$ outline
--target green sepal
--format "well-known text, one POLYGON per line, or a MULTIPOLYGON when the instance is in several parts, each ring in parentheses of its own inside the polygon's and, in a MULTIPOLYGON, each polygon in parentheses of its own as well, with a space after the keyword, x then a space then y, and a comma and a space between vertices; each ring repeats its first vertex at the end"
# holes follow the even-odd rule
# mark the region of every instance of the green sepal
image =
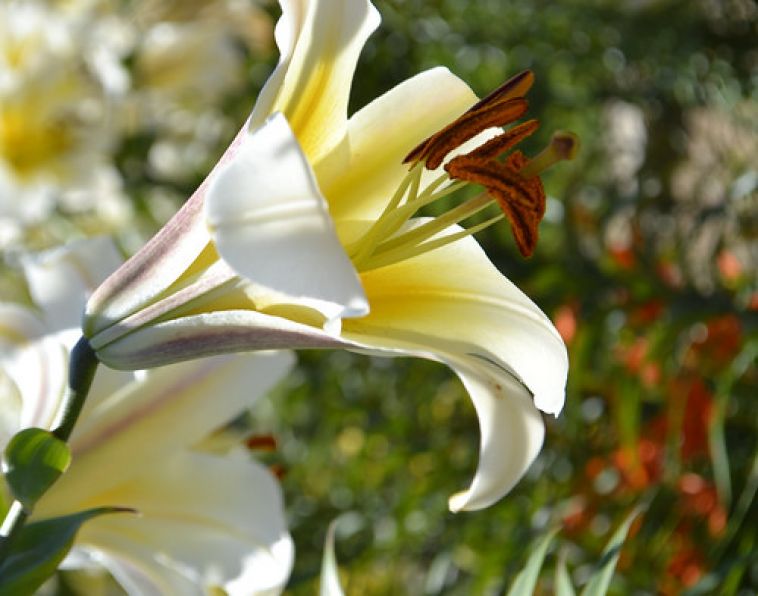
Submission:
POLYGON ((3 460, 6 481, 15 498, 21 503, 27 512, 31 512, 36 502, 57 480, 69 466, 71 459, 71 454, 67 444, 56 437, 49 431, 37 428, 29 428, 21 431, 12 438, 4 451, 3 460))
POLYGON ((23 596, 32 595, 53 574, 72 546, 76 535, 82 524, 95 517, 109 513, 134 512, 131 508, 102 507, 87 510, 73 514, 29 523, 22 528, 13 542, 7 557, 0 567, 0 596, 23 596))

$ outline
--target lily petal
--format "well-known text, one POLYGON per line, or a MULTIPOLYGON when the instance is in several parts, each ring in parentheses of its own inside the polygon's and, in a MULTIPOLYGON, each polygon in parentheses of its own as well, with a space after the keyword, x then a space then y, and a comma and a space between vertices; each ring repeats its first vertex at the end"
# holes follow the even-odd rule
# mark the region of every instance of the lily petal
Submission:
POLYGON ((481 434, 479 463, 476 474, 469 488, 449 498, 449 507, 452 512, 483 509, 493 504, 510 491, 528 469, 540 451, 544 437, 544 425, 538 410, 534 407, 530 395, 520 383, 506 376, 493 381, 491 375, 480 367, 471 368, 450 363, 467 389, 475 407, 479 421, 481 434))
POLYGON ((508 492, 539 452, 543 432, 537 409, 556 414, 562 409, 568 364, 565 346, 547 317, 519 290, 496 270, 473 239, 467 238, 421 256, 363 274, 362 279, 372 306, 371 314, 364 318, 344 322, 343 338, 378 348, 404 348, 409 353, 446 362, 454 368, 471 392, 482 427, 480 467, 471 489, 463 496, 453 497, 451 507, 471 509, 485 506, 508 492))
POLYGON ((79 507, 87 500, 88 487, 97 486, 98 490, 105 491, 156 462, 155 453, 169 453, 183 447, 190 447, 243 411, 281 379, 295 360, 290 352, 262 352, 254 355, 226 356, 161 368, 147 372, 142 382, 132 384, 101 402, 86 419, 80 421, 70 441, 74 459, 68 471, 37 506, 40 515, 47 515, 52 508, 64 511, 79 507))
POLYGON ((181 276, 192 277, 191 267, 208 246, 211 240, 203 216, 203 203, 209 182, 223 165, 231 159, 247 133, 247 126, 243 127, 203 182, 177 213, 136 253, 104 281, 95 291, 87 302, 83 329, 86 336, 91 337, 156 301, 166 289, 177 284, 181 276))
POLYGON ((139 510, 140 517, 126 515, 105 517, 93 521, 82 529, 78 541, 105 554, 102 561, 125 587, 138 586, 141 594, 205 594, 210 586, 223 587, 231 596, 279 592, 288 578, 293 562, 294 548, 286 529, 281 491, 272 473, 243 453, 220 457, 206 454, 181 451, 159 461, 148 473, 134 476, 123 483, 91 497, 91 505, 122 503, 139 510))
POLYGON ((107 345, 98 351, 98 358, 106 365, 125 370, 158 367, 175 362, 229 353, 274 349, 357 348, 362 346, 342 339, 315 327, 293 321, 283 317, 273 316, 250 310, 225 310, 189 316, 154 324, 137 330, 114 343, 107 345))
POLYGON ((315 168, 321 188, 328 200, 332 216, 336 219, 373 219, 381 213, 388 200, 408 171, 408 166, 402 164, 403 158, 422 139, 426 138, 463 113, 478 99, 468 85, 444 67, 438 67, 419 74, 399 84, 354 114, 348 123, 349 162, 341 154, 334 154, 315 168))
POLYGON ((324 552, 322 561, 320 581, 319 596, 345 596, 340 582, 334 544, 335 538, 336 524, 338 520, 334 520, 330 524, 327 531, 324 547, 324 552))
POLYGON ((0 356, 4 356, 18 347, 43 335, 46 329, 43 323, 32 310, 14 303, 2 302, 0 306, 0 356))
POLYGON ((80 327, 83 310, 87 298, 96 287, 121 264, 123 260, 110 239, 105 237, 100 237, 74 242, 65 246, 36 254, 26 255, 21 259, 32 300, 43 310, 50 331, 58 331, 63 329, 80 327))
POLYGON ((4 357, 2 363, 5 373, 13 382, 17 388, 21 399, 21 409, 18 428, 38 427, 50 428, 56 416, 67 380, 68 366, 68 351, 62 342, 55 336, 45 336, 27 344, 4 357))
POLYGON ((362 316, 368 312, 368 305, 357 275, 337 236, 325 201, 321 195, 315 177, 284 116, 278 113, 271 117, 258 129, 245 137, 233 157, 216 175, 208 190, 205 203, 206 218, 218 253, 239 275, 253 282, 291 297, 295 301, 322 312, 329 322, 344 317, 362 316))
MULTIPOLYGON (((361 342, 358 336, 366 330, 386 329, 380 336, 372 331, 373 336, 429 338, 429 349, 440 344, 458 346, 455 353, 463 353, 474 361, 490 363, 493 369, 514 376, 531 391, 537 409, 556 415, 562 410, 568 364, 566 348, 556 329, 546 315, 520 290, 497 270, 474 239, 468 237, 443 247, 389 266, 362 273, 361 279, 372 306, 370 315, 361 319, 344 321, 343 337, 361 342)), ((416 223, 423 223, 425 219, 419 218, 416 223)), ((451 234, 460 228, 450 228, 451 234)))
POLYGON ((346 133, 347 109, 352 80, 359 55, 367 39, 380 23, 380 15, 368 0, 290 0, 282 2, 283 16, 277 25, 276 38, 281 54, 279 65, 260 94, 251 118, 251 127, 257 128, 269 114, 278 111, 284 113, 310 162, 316 164, 342 141, 346 133))

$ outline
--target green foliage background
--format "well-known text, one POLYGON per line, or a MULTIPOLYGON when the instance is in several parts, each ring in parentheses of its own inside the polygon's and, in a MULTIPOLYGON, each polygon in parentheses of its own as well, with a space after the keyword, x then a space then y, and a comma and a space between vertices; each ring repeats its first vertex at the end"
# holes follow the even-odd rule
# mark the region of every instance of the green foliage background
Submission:
MULTIPOLYGON (((583 142, 578 159, 550 170, 544 178, 550 200, 537 251, 529 261, 521 258, 504 223, 479 235, 496 265, 552 317, 568 341, 571 363, 566 407, 559 419, 548 418, 545 448, 530 472, 508 497, 485 511, 452 515, 447 509, 447 497, 466 486, 476 467, 479 437, 476 415, 460 383, 446 367, 423 361, 377 359, 344 353, 303 352, 297 374, 251 415, 254 432, 277 436, 278 450, 260 457, 281 470, 297 558, 288 593, 315 594, 326 529, 339 516, 337 554, 348 594, 504 594, 538 538, 559 526, 557 546, 549 555, 538 593, 553 593, 555 560, 565 560, 577 586, 586 581, 612 530, 640 503, 648 508, 627 539, 611 589, 612 594, 756 594, 758 588, 756 544, 758 471, 756 368, 758 186, 758 8, 753 0, 375 0, 384 20, 363 54, 353 86, 352 110, 423 69, 444 64, 483 95, 523 68, 533 68, 538 81, 530 94, 531 112, 543 125, 525 149, 535 154, 557 128, 575 131, 583 142)), ((134 248, 171 213, 150 204, 150 191, 159 186, 173 197, 187 197, 212 164, 177 182, 156 181, 144 163, 151 137, 142 131, 119 148, 116 160, 137 213, 138 232, 120 232, 121 245, 134 248)), ((272 51, 266 60, 250 58, 245 88, 224 101, 229 122, 241 123, 277 58, 272 51)), ((19 279, 3 271, 3 291, 19 279)), ((97 232, 85 222, 75 222, 85 234, 97 232)), ((62 583, 63 594, 74 587, 74 579, 62 583)))
MULTIPOLYGON (((474 470, 478 447, 477 419, 461 385, 444 367, 423 361, 387 361, 346 354, 303 354, 300 381, 274 400, 287 497, 299 557, 290 586, 293 594, 313 593, 327 520, 343 515, 337 551, 348 593, 503 594, 536 538, 555 525, 563 526, 559 550, 579 584, 588 576, 609 533, 635 504, 650 501, 649 509, 627 543, 611 591, 618 594, 691 593, 754 594, 758 588, 754 496, 756 485, 756 248, 756 153, 745 152, 730 126, 756 139, 756 6, 751 2, 611 1, 564 0, 560 2, 481 0, 396 1, 376 2, 384 21, 362 56, 352 94, 355 109, 419 70, 445 64, 482 95, 524 67, 534 69, 538 80, 530 95, 531 111, 543 124, 530 149, 537 152, 556 128, 575 130, 584 143, 578 160, 550 171, 545 178, 551 202, 535 256, 521 260, 505 225, 487 230, 480 239, 496 264, 550 315, 577 323, 570 344, 571 367, 566 408, 558 420, 549 419, 545 449, 526 479, 504 501, 485 511, 453 515, 447 511, 446 497, 465 486, 474 470), (629 147, 608 147, 609 107, 620 102, 638 108, 647 136, 637 167, 624 182, 613 176, 613 155, 629 147), (694 161, 692 116, 701 111, 726 131, 703 141, 718 156, 697 172, 703 177, 688 195, 673 196, 677 171, 694 161), (737 275, 717 267, 725 252, 738 256, 741 267, 737 275), (682 443, 694 441, 699 428, 707 434, 695 455, 683 455, 682 443), (722 180, 714 200, 697 195, 705 180, 722 180), (615 226, 627 229, 630 239, 619 249, 614 233, 615 226), (726 527, 708 520, 720 506, 726 514, 726 527), (696 240, 705 233, 716 235, 705 250, 696 240), (643 462, 653 446, 656 464, 643 462), (640 362, 630 362, 633 347, 640 362)), ((541 584, 542 593, 552 593, 551 570, 541 584)))

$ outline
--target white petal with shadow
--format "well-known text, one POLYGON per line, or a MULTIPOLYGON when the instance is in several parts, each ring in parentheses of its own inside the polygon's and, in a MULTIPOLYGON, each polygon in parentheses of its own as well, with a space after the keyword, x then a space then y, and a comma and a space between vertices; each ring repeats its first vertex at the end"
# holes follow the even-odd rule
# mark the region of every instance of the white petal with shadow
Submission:
POLYGON ((209 188, 205 204, 206 219, 219 254, 238 274, 256 284, 270 288, 319 311, 330 321, 343 317, 363 316, 369 309, 356 272, 337 238, 329 212, 310 167, 284 117, 277 113, 245 139, 231 160, 220 170, 209 188))
POLYGON ((242 452, 222 457, 186 451, 160 459, 149 471, 101 493, 94 492, 89 502, 103 505, 117 503, 138 509, 141 516, 121 515, 105 516, 92 521, 81 530, 80 542, 96 548, 105 555, 103 562, 125 586, 128 582, 149 594, 166 594, 167 587, 184 589, 183 594, 205 594, 208 587, 221 586, 232 596, 252 594, 278 593, 288 578, 294 555, 293 544, 286 530, 281 491, 272 473, 242 452))
POLYGON ((481 249, 471 237, 420 256, 362 274, 362 280, 371 304, 371 313, 365 318, 344 321, 343 335, 345 339, 371 347, 389 349, 445 362, 457 372, 469 391, 477 412, 482 433, 479 469, 469 490, 451 498, 452 509, 477 509, 491 504, 511 490, 539 452, 545 430, 538 409, 556 415, 563 405, 568 364, 565 346, 547 317, 490 263, 481 249))
POLYGON ((242 412, 284 376, 293 364, 294 358, 290 352, 262 352, 255 354, 225 356, 168 366, 148 371, 142 382, 131 384, 100 403, 86 419, 80 420, 70 440, 74 460, 69 470, 42 499, 37 506, 40 515, 48 515, 80 506, 93 486, 103 491, 124 481, 156 461, 155 453, 169 453, 178 449, 191 446, 242 412))

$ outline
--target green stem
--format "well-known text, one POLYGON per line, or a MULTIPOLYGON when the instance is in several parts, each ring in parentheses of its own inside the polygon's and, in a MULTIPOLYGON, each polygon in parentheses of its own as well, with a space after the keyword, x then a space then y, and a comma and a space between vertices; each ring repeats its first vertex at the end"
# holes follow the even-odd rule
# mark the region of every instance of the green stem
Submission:
MULTIPOLYGON (((69 379, 68 384, 52 434, 62 441, 66 442, 70 436, 81 412, 93 380, 99 361, 87 338, 81 337, 70 353, 69 366, 69 379)), ((14 500, 8 511, 0 529, 0 566, 9 553, 11 544, 18 535, 31 512, 23 507, 19 501, 14 500)))
POLYGON ((86 338, 82 337, 71 351, 69 365, 69 382, 58 417, 59 422, 54 426, 52 434, 63 441, 68 440, 81 411, 87 396, 99 362, 95 352, 86 338))
POLYGON ((0 529, 0 567, 9 553, 9 548, 11 543, 18 534, 29 515, 22 505, 19 501, 13 501, 8 511, 0 529))

